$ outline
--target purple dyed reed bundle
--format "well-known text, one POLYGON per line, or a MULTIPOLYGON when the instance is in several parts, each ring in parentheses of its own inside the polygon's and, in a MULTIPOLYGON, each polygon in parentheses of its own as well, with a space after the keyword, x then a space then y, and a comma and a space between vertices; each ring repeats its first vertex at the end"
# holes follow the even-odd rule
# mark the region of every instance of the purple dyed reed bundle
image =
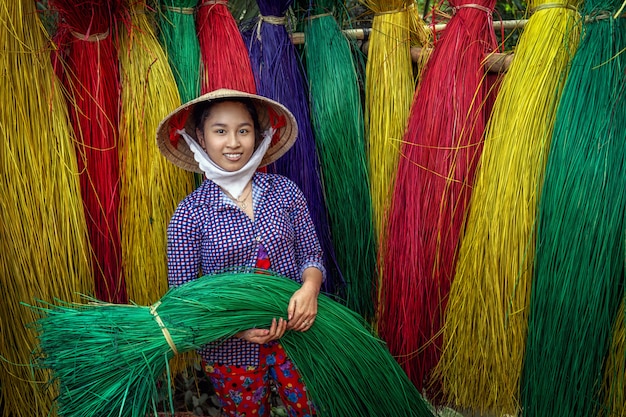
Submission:
POLYGON ((329 273, 323 290, 329 293, 336 294, 343 285, 343 279, 335 258, 320 175, 319 161, 316 152, 316 147, 310 119, 307 84, 302 66, 295 48, 291 41, 285 25, 287 21, 286 13, 294 0, 258 0, 260 15, 243 34, 249 52, 258 94, 271 98, 284 104, 294 115, 298 123, 299 131, 298 139, 286 155, 268 167, 268 171, 282 174, 294 181, 300 188, 306 197, 313 221, 325 255, 325 265, 329 273))

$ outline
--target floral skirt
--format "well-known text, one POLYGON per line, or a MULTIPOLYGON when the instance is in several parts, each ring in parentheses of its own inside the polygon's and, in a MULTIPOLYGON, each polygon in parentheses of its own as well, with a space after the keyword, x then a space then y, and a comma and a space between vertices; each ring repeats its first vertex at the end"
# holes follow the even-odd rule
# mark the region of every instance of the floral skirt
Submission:
POLYGON ((315 407, 307 397, 306 388, 294 364, 288 359, 282 346, 275 342, 260 346, 259 367, 242 367, 214 364, 204 364, 205 371, 211 380, 222 407, 222 415, 232 417, 255 416, 270 417, 270 398, 271 382, 273 382, 278 394, 290 417, 306 417, 315 416, 315 407))

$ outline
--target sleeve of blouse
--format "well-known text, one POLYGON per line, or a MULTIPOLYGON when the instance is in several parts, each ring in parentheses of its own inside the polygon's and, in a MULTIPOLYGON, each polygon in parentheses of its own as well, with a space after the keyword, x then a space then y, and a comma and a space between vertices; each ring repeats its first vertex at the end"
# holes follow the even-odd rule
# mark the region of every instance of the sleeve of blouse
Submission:
POLYGON ((167 233, 168 243, 167 247, 168 267, 168 282, 170 287, 180 285, 197 278, 200 273, 201 247, 201 236, 199 227, 187 207, 180 205, 176 210, 172 217, 168 226, 167 233))
POLYGON ((325 281, 326 277, 326 270, 323 263, 323 252, 315 230, 314 224, 311 218, 306 199, 298 187, 292 182, 290 182, 294 199, 293 221, 295 233, 295 245, 297 261, 300 268, 301 275, 305 269, 311 267, 315 267, 321 271, 325 281))

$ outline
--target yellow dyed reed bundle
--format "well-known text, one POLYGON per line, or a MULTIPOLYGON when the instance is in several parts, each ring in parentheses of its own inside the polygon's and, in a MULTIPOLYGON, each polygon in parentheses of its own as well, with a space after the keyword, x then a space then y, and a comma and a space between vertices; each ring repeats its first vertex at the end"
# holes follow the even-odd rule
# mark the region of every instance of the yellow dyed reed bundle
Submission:
POLYGON ((614 323, 611 344, 605 364, 603 385, 604 401, 604 407, 600 408, 599 417, 626 417, 626 332, 625 328, 626 312, 624 301, 623 299, 621 304, 614 323))
POLYGON ((529 297, 535 248, 534 243, 535 216, 557 107, 570 62, 579 41, 580 19, 576 10, 576 0, 555 4, 552 0, 530 1, 529 7, 534 11, 525 27, 515 51, 515 57, 501 86, 487 129, 481 164, 477 172, 464 236, 462 240, 454 280, 451 288, 444 326, 444 350, 438 366, 444 392, 451 404, 473 411, 514 414, 519 411, 519 385, 526 338, 529 297))
POLYGON ((417 40, 423 44, 428 43, 428 35, 423 31, 424 25, 416 23, 420 19, 412 0, 359 0, 374 12, 366 69, 365 96, 365 122, 366 136, 369 143, 369 170, 375 232, 379 238, 379 245, 384 246, 385 220, 391 199, 401 145, 415 88, 415 79, 410 49, 417 40), (423 29, 418 33, 412 31, 418 27, 423 29))
POLYGON ((181 100, 174 77, 166 56, 153 30, 152 14, 146 13, 146 4, 135 2, 129 9, 131 24, 123 28, 120 34, 120 48, 119 53, 122 89, 121 94, 120 147, 121 187, 120 222, 123 265, 129 299, 140 304, 150 304, 159 299, 167 290, 167 241, 166 230, 169 220, 177 205, 193 188, 193 175, 169 163, 161 154, 156 144, 155 133, 160 120, 180 104, 181 100))
POLYGON ((22 306, 20 302, 31 302, 35 298, 51 301, 55 298, 78 300, 75 293, 93 293, 90 252, 78 178, 78 170, 73 142, 75 138, 69 123, 67 108, 59 82, 55 77, 50 60, 51 45, 33 1, 0 0, 0 71, 3 75, 0 85, 0 241, 0 286, 2 293, 0 308, 0 407, 3 415, 16 417, 48 414, 56 394, 54 386, 45 385, 49 376, 47 372, 32 370, 28 365, 31 352, 36 348, 36 334, 24 326, 36 319, 37 313, 22 306))

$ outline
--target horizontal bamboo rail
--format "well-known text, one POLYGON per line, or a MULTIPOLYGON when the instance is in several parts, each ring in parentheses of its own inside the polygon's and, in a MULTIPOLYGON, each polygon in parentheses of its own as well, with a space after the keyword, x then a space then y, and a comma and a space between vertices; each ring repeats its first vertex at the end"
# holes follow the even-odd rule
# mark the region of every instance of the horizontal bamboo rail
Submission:
MULTIPOLYGON (((496 21, 492 22, 494 30, 511 30, 523 28, 527 21, 526 18, 522 20, 496 21)), ((362 28, 358 29, 347 29, 342 31, 346 37, 358 40, 362 40, 366 41, 369 37, 371 33, 371 28, 362 28)), ((296 32, 291 34, 291 40, 296 45, 304 44, 305 36, 303 32, 296 32)), ((440 31, 444 30, 448 23, 434 24, 434 31, 440 31)), ((431 28, 433 27, 429 26, 427 27, 431 28)))
MULTIPOLYGON (((489 72, 496 72, 494 73, 506 72, 513 58, 514 53, 493 53, 485 57, 485 66, 489 72)), ((371 33, 371 28, 363 28, 361 29, 347 29, 342 31, 346 37, 358 40, 364 41, 360 48, 367 55, 369 43, 368 40, 371 33)), ((492 22, 494 30, 513 30, 523 28, 527 21, 524 19, 522 20, 496 21, 492 22)), ((291 35, 291 40, 296 45, 304 44, 305 36, 303 32, 296 32, 291 35)), ((421 52, 421 48, 411 48, 411 56, 413 61, 416 62, 421 52)), ((434 25, 434 31, 440 31, 444 30, 447 24, 443 23, 434 25)))

